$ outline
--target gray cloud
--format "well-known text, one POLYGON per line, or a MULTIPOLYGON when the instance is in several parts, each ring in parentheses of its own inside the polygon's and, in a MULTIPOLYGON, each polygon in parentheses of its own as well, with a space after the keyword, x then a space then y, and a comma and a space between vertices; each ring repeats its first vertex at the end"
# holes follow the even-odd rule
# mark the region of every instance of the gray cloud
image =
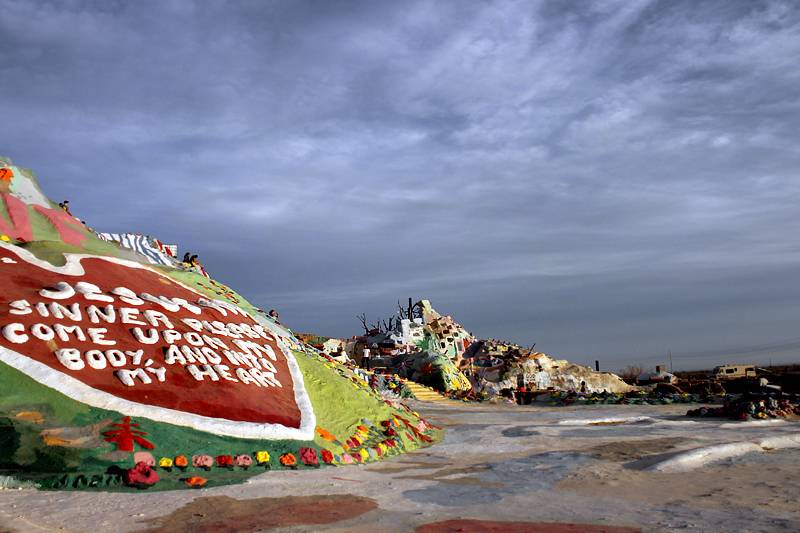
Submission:
POLYGON ((482 336, 507 337, 577 361, 654 361, 670 348, 686 368, 726 359, 717 352, 731 346, 731 357, 794 358, 796 346, 735 356, 735 347, 755 347, 797 338, 800 251, 795 234, 800 221, 799 93, 800 11, 794 2, 369 2, 41 2, 0 0, 0 116, 4 117, 0 152, 35 170, 50 196, 67 199, 95 228, 147 232, 201 254, 210 271, 264 307, 277 307, 294 328, 344 337, 357 332, 356 314, 387 315, 398 298, 426 296, 482 336))

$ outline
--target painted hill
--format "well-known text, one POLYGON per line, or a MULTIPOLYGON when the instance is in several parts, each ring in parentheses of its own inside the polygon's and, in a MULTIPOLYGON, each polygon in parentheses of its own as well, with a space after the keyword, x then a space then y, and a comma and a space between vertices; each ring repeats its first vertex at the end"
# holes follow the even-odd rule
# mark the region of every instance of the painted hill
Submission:
POLYGON ((439 433, 406 407, 379 397, 361 378, 302 343, 289 330, 222 283, 210 279, 201 268, 159 256, 156 239, 104 239, 45 196, 32 172, 0 157, 0 385, 0 486, 29 481, 43 488, 113 490, 131 486, 165 488, 233 483, 269 469, 304 468, 372 461, 434 442, 439 433))

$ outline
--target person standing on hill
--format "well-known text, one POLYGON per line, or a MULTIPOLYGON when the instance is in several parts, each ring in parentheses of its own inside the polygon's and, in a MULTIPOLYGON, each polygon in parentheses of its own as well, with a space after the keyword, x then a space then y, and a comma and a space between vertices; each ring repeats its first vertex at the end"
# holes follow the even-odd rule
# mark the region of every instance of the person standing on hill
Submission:
POLYGON ((370 370, 371 353, 369 348, 365 347, 363 351, 363 354, 361 363, 362 367, 366 369, 366 370, 370 370))
POLYGON ((59 203, 59 207, 68 214, 68 215, 73 216, 69 208, 69 200, 64 200, 63 202, 59 203))

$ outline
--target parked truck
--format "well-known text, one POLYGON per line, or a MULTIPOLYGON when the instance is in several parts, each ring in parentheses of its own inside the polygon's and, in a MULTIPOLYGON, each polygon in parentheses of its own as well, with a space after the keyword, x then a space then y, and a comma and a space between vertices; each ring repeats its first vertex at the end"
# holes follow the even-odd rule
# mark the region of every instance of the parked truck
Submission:
POLYGON ((740 365, 728 365, 718 366, 713 369, 711 375, 711 379, 722 380, 730 380, 746 378, 757 378, 757 371, 755 365, 738 364, 740 365))

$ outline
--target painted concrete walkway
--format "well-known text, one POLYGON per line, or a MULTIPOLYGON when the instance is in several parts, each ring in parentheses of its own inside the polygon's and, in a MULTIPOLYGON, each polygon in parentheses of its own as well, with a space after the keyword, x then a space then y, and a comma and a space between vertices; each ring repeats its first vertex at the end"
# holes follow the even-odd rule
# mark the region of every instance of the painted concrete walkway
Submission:
MULTIPOLYGON (((800 424, 793 422, 743 423, 688 419, 683 416, 688 406, 598 406, 562 408, 474 405, 416 404, 423 413, 448 431, 443 444, 377 464, 312 471, 279 472, 262 475, 243 485, 194 491, 131 494, 0 491, 0 531, 258 531, 273 528, 282 531, 473 531, 472 526, 424 526, 433 522, 456 519, 589 524, 599 527, 591 531, 614 531, 614 527, 659 531, 800 531, 800 449, 760 447, 754 452, 713 462, 714 453, 681 454, 690 449, 719 450, 722 443, 790 442, 800 433, 800 424), (689 457, 678 471, 660 472, 654 468, 674 457, 689 457)), ((533 525, 517 525, 505 531, 533 531, 533 525)), ((583 530, 562 526, 562 532, 583 530)), ((556 530, 553 525, 537 531, 556 530)), ((499 531, 486 526, 480 531, 499 531)))

